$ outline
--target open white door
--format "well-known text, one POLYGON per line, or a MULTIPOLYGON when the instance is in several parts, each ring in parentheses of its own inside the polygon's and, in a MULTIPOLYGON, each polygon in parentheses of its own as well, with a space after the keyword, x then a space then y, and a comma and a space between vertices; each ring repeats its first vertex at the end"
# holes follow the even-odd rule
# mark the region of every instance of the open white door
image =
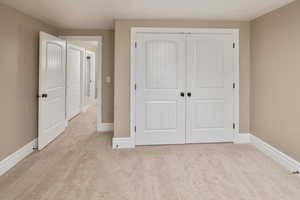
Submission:
POLYGON ((65 107, 66 101, 65 88, 66 90, 65 81, 66 50, 66 42, 63 40, 56 37, 40 31, 40 43, 39 66, 39 98, 38 141, 38 149, 41 150, 42 149, 64 131, 66 124, 66 116, 65 107))
POLYGON ((82 86, 83 82, 83 78, 82 74, 83 68, 84 63, 85 49, 75 45, 71 44, 67 44, 67 117, 69 121, 71 119, 80 113, 84 104, 84 101, 82 97, 84 92, 84 87, 82 86))

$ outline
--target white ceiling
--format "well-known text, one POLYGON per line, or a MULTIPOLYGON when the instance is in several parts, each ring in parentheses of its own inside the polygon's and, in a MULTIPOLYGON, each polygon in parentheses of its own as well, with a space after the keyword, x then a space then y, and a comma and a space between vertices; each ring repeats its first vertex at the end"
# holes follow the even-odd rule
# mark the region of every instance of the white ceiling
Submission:
POLYGON ((251 20, 272 10, 292 2, 294 0, 0 0, 3 3, 7 5, 55 26, 60 28, 77 29, 112 29, 114 19, 199 19, 222 20, 251 20))

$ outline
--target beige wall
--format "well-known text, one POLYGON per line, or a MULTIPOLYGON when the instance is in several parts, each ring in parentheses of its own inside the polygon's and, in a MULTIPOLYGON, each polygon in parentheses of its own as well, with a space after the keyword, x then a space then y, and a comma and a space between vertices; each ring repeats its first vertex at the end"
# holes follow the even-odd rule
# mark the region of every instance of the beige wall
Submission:
POLYGON ((128 137, 130 133, 130 89, 130 27, 171 27, 220 28, 240 28, 240 105, 240 132, 249 132, 249 112, 250 98, 249 96, 250 84, 250 22, 210 21, 199 21, 191 20, 187 21, 173 20, 116 20, 115 23, 115 88, 114 95, 115 93, 114 112, 114 137, 128 137))
POLYGON ((38 80, 38 57, 39 35, 39 31, 43 31, 54 34, 57 34, 56 29, 41 22, 14 10, 6 7, 0 4, 0 88, 1 93, 0 104, 0 160, 17 150, 32 140, 37 137, 37 102, 38 80))
POLYGON ((113 94, 114 88, 114 31, 112 30, 60 30, 58 35, 65 36, 70 35, 77 36, 102 36, 103 38, 102 55, 102 122, 105 123, 113 123, 113 112, 114 92, 113 94), (105 77, 110 75, 111 79, 111 83, 106 83, 105 81, 105 77))
POLYGON ((259 18, 251 22, 251 102, 251 132, 255 135, 289 155, 300 161, 300 74, 300 0, 259 18))

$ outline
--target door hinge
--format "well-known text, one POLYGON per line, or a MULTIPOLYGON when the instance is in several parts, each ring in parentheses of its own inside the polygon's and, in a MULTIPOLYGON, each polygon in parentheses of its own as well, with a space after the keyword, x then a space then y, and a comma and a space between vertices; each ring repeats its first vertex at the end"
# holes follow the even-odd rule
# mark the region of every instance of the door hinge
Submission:
POLYGON ((234 122, 233 124, 233 128, 234 130, 236 126, 234 122))
POLYGON ((236 88, 236 84, 234 82, 233 84, 233 88, 235 89, 236 88))
POLYGON ((135 48, 137 48, 137 42, 135 42, 135 48))
POLYGON ((137 90, 137 84, 134 84, 134 89, 137 90))
POLYGON ((136 132, 136 126, 134 126, 134 132, 136 132))
POLYGON ((235 48, 236 44, 234 42, 233 44, 233 48, 235 48))

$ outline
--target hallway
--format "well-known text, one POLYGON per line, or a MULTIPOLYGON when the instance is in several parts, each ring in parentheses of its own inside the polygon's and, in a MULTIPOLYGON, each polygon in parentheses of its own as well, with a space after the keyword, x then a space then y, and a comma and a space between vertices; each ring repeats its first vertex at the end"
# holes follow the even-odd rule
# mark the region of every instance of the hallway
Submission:
POLYGON ((43 151, 34 153, 22 161, 17 166, 0 178, 0 200, 115 200, 199 200, 203 199, 230 200, 249 200, 253 199, 260 200, 297 200, 300 194, 300 179, 289 173, 253 147, 249 145, 217 144, 175 145, 148 147, 139 147, 129 150, 112 150, 111 145, 112 133, 96 133, 96 110, 93 106, 88 111, 73 119, 70 123, 65 133, 49 145, 43 151))

